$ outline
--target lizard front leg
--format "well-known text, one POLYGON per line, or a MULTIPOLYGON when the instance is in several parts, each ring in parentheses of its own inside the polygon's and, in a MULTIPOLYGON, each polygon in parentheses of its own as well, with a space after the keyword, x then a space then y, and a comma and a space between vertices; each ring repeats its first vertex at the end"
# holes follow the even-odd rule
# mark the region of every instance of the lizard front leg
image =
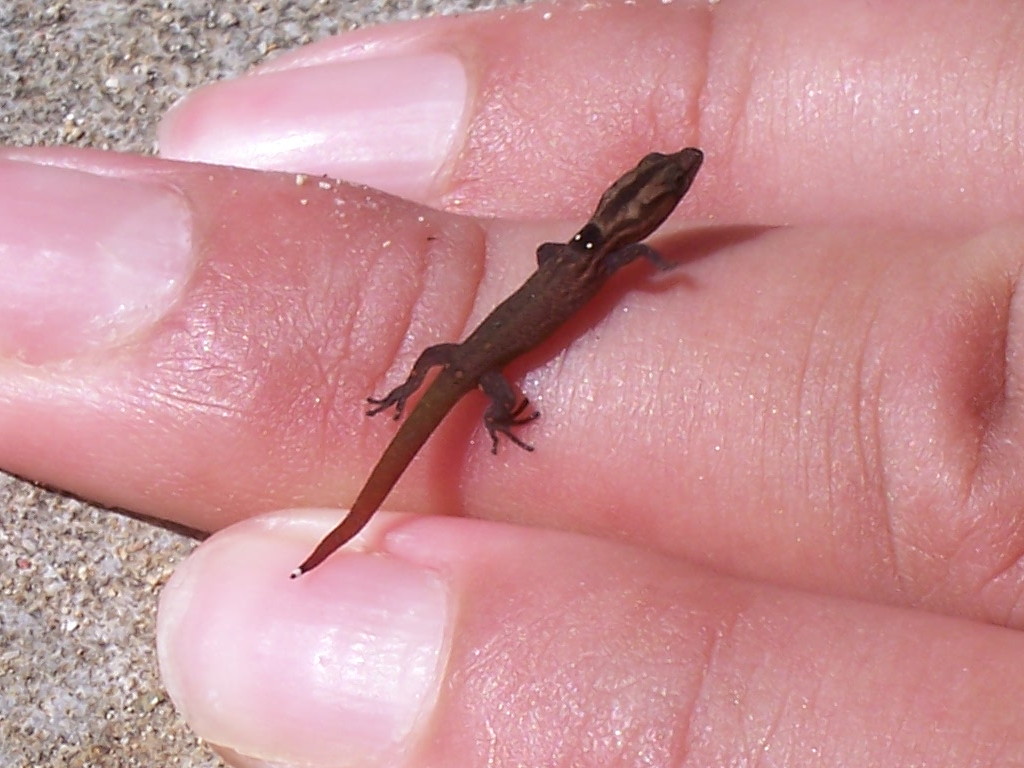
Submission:
POLYGON ((645 243, 633 243, 611 252, 604 256, 602 265, 607 274, 611 274, 638 258, 646 258, 657 270, 666 271, 673 268, 677 265, 666 260, 653 248, 645 243))

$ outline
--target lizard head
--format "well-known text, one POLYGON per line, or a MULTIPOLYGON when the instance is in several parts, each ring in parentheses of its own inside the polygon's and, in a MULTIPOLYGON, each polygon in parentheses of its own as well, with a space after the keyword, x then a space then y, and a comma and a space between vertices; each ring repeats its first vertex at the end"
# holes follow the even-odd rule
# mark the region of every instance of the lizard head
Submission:
POLYGON ((624 246, 641 241, 654 232, 671 213, 690 187, 703 161, 703 153, 697 148, 686 148, 672 154, 650 153, 641 160, 639 164, 616 181, 602 196, 592 217, 570 242, 600 255, 612 252, 624 246))

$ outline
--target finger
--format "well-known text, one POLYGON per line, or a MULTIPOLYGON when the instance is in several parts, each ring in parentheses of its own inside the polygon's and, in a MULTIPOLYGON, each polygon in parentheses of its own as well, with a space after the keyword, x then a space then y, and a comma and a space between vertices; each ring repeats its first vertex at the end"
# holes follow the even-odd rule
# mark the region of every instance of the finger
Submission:
POLYGON ((390 517, 369 531, 358 552, 350 550, 297 581, 286 578, 292 566, 333 521, 333 512, 302 511, 252 520, 216 535, 181 566, 162 594, 158 636, 161 669, 171 696, 199 735, 238 765, 337 765, 339 755, 360 766, 495 765, 738 765, 781 754, 791 768, 849 765, 893 766, 943 764, 953 755, 968 755, 974 765, 1010 765, 1023 758, 1024 731, 1016 714, 1024 703, 1024 676, 1014 662, 1024 650, 1019 633, 958 620, 752 586, 635 550, 586 537, 454 519, 390 517))
MULTIPOLYGON (((1024 418, 1020 388, 1021 310, 1017 289, 1024 251, 1024 229, 1008 227, 969 237, 943 237, 904 232, 800 229, 708 235, 713 258, 693 260, 671 284, 603 298, 585 343, 555 342, 556 357, 526 355, 524 391, 542 415, 528 433, 538 452, 525 461, 513 456, 501 470, 471 461, 466 467, 460 500, 471 516, 569 528, 627 539, 749 578, 955 613, 1020 627, 1021 574, 1017 566, 1024 543, 1019 526, 1024 418)), ((671 258, 702 249, 698 238, 660 239, 658 246, 671 258)))
POLYGON ((0 237, 9 294, 0 311, 0 435, 0 467, 104 503, 211 529, 261 506, 314 498, 333 504, 356 455, 379 451, 380 441, 364 442, 374 429, 390 431, 390 425, 374 423, 369 433, 361 402, 386 372, 377 366, 409 345, 420 346, 425 333, 459 337, 479 278, 479 263, 458 265, 466 255, 480 255, 483 235, 472 222, 434 213, 362 189, 316 181, 89 152, 10 150, 0 175, 0 237), (419 293, 445 295, 455 313, 445 319, 418 313, 419 293))
POLYGON ((519 218, 585 215, 606 181, 648 151, 699 145, 708 155, 700 210, 723 223, 789 223, 844 220, 961 227, 999 221, 1024 212, 1024 147, 1017 137, 1024 67, 1013 52, 1024 29, 1024 8, 995 0, 885 3, 784 1, 778 2, 591 4, 496 12, 378 27, 328 40, 282 57, 248 77, 211 86, 187 97, 163 122, 160 149, 168 157, 318 173, 360 181, 434 205, 474 213, 519 218))
MULTIPOLYGON (((1021 412, 1016 291, 1024 233, 1009 228, 974 238, 926 237, 914 233, 792 230, 658 238, 666 257, 714 251, 658 285, 626 274, 564 329, 509 369, 542 415, 522 435, 539 449, 490 454, 475 394, 446 418, 386 501, 390 508, 429 513, 448 512, 582 530, 650 546, 746 577, 1020 624, 1019 528, 1021 412)), ((51 155, 104 169, 100 177, 31 166, 21 172, 75 199, 58 206, 26 181, 10 190, 11 238, 31 236, 6 303, 6 362, 0 377, 0 433, 20 437, 0 443, 0 467, 108 504, 209 529, 286 504, 343 506, 351 502, 395 429, 391 422, 365 418, 363 400, 400 382, 423 347, 463 336, 533 269, 532 247, 547 234, 521 225, 478 225, 346 186, 296 184, 296 178, 94 155, 51 155), (154 235, 160 242, 188 243, 174 279, 128 281, 132 287, 171 286, 135 297, 108 292, 118 253, 132 263, 154 235), (188 212, 186 237, 148 227, 134 234, 119 230, 129 203, 160 211, 168 195, 188 212), (36 226, 32 214, 77 207, 95 224, 107 210, 113 235, 60 229, 56 247, 30 239, 55 224, 36 226), (127 179, 135 182, 119 197, 108 188, 127 179), (65 309, 88 306, 83 320, 65 309), (79 274, 80 260, 98 272, 79 274)))

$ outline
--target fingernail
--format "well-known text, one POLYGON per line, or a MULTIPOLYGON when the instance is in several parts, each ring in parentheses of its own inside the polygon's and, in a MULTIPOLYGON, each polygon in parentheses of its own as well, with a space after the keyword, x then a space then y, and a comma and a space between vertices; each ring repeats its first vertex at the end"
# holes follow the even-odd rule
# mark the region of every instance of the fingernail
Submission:
POLYGON ((181 194, 160 183, 102 176, 69 168, 0 159, 0 275, 0 357, 35 364, 67 359, 118 344, 158 319, 177 298, 192 268, 191 213, 181 194))
POLYGON ((168 113, 159 131, 160 153, 166 157, 266 169, 326 174, 407 196, 423 196, 431 187, 451 153, 460 133, 467 94, 467 76, 460 59, 445 52, 341 61, 253 75, 209 86, 188 97, 168 113))
MULTIPOLYGON (((200 737, 233 753, 280 764, 331 765, 345 764, 370 766, 394 764, 427 725, 439 692, 446 654, 450 613, 446 588, 438 574, 391 556, 345 552, 297 580, 288 574, 327 526, 272 515, 238 524, 205 542, 177 571, 162 593, 157 639, 161 669, 169 694, 200 737)), ((337 518, 334 511, 323 522, 337 518)))

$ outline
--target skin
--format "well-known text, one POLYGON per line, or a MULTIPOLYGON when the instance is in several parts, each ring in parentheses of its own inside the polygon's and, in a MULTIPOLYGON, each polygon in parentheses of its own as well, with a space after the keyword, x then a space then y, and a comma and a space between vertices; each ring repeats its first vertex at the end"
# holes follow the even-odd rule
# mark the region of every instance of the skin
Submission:
POLYGON ((465 395, 478 386, 492 401, 483 418, 496 455, 499 431, 528 452, 534 450, 510 430, 539 417, 538 411, 521 417, 530 402, 524 398, 517 404, 514 389, 501 370, 515 359, 541 343, 592 299, 612 274, 638 257, 645 257, 661 269, 670 266, 652 249, 639 243, 654 232, 674 210, 691 185, 704 158, 700 150, 688 148, 672 154, 650 153, 633 169, 616 181, 602 196, 591 219, 566 243, 545 243, 537 249, 538 268, 517 291, 496 307, 462 343, 429 346, 418 358, 407 380, 382 399, 369 398, 371 416, 393 406, 398 420, 409 397, 420 387, 427 372, 435 366, 443 367, 383 453, 345 519, 328 534, 292 575, 296 577, 312 569, 359 533, 375 513, 421 447, 452 408, 465 395))
MULTIPOLYGON (((665 725, 663 764, 908 765, 1008 766, 1022 762, 1020 512, 1021 356, 1014 291, 1024 252, 1021 149, 1012 119, 1024 97, 1016 46, 1024 19, 1017 3, 783 2, 733 2, 664 17, 680 4, 620 7, 559 27, 559 17, 476 18, 430 29, 428 43, 473 51, 468 67, 482 89, 466 117, 464 142, 442 182, 417 188, 418 201, 523 219, 550 213, 578 221, 609 178, 650 148, 699 140, 708 157, 692 218, 717 224, 683 250, 672 222, 658 234, 665 258, 688 257, 686 290, 627 292, 607 315, 598 301, 574 329, 596 328, 580 345, 563 335, 531 355, 524 390, 580 407, 545 409, 544 459, 508 451, 501 464, 464 447, 479 418, 469 401, 451 413, 390 500, 392 506, 420 515, 380 514, 357 541, 371 561, 404 563, 439 575, 454 604, 442 696, 372 764, 548 764, 554 752, 581 763, 600 745, 613 765, 644 747, 644 723, 665 725), (556 77, 584 70, 594 86, 584 106, 556 77), (649 101, 655 83, 680 100, 649 101), (599 146, 579 126, 601 125, 599 146)), ((214 529, 274 507, 326 505, 354 494, 389 435, 357 414, 355 402, 440 333, 458 339, 529 274, 535 243, 571 232, 542 221, 470 225, 380 196, 339 225, 289 202, 283 179, 269 174, 159 166, 211 211, 199 243, 218 271, 242 264, 218 314, 203 295, 183 308, 186 329, 242 317, 255 345, 222 332, 212 358, 263 387, 228 386, 191 361, 188 336, 152 335, 114 359, 89 360, 88 372, 3 373, 3 432, 25 436, 0 462, 31 477, 153 514, 214 529), (367 280, 394 253, 417 254, 419 216, 442 229, 453 250, 432 253, 446 269, 415 261, 411 282, 367 280), (342 271, 316 272, 324 243, 349 243, 342 271), (278 261, 221 232, 234 223, 240 233, 255 224, 278 261), (346 397, 295 400, 310 382, 343 382, 346 397), (294 329, 274 324, 287 295, 304 298, 294 329), (182 391, 193 407, 186 424, 168 402, 182 391), (330 300, 372 308, 355 323, 330 300), (283 212, 273 232, 262 225, 270 203, 283 212)), ((229 527, 178 571, 191 599, 166 602, 161 616, 164 670, 193 726, 236 765, 331 764, 315 747, 346 755, 338 709, 306 688, 275 710, 292 674, 316 656, 285 629, 304 608, 304 635, 323 641, 348 620, 345 612, 312 610, 365 596, 367 609, 380 602, 349 551, 296 583, 281 577, 335 521, 337 512, 303 509, 229 527), (232 660, 240 637, 266 652, 220 713, 203 708, 207 687, 232 660), (258 719, 241 704, 266 703, 258 719)), ((207 114, 231 95, 222 90, 193 103, 207 114)), ((366 191, 341 192, 353 208, 366 191)), ((335 691, 345 682, 321 670, 335 691)))

